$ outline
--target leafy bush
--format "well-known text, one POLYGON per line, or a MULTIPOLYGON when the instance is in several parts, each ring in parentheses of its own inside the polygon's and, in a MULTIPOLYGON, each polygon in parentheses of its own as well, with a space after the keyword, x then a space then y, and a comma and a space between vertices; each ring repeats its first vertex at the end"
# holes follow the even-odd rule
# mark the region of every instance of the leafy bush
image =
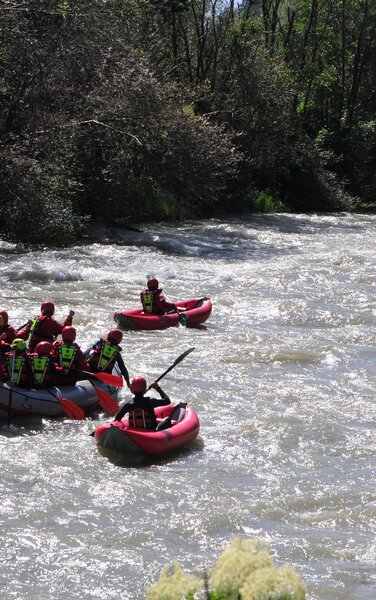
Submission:
POLYGON ((0 195, 3 199, 0 209, 1 230, 4 237, 27 244, 61 246, 68 244, 74 239, 80 228, 81 222, 79 218, 74 215, 66 179, 57 171, 51 170, 51 165, 47 165, 31 158, 18 156, 7 168, 0 179, 0 195))
POLYGON ((306 587, 300 578, 290 566, 277 567, 272 559, 268 544, 258 540, 242 540, 236 537, 219 557, 214 567, 209 573, 209 585, 204 581, 185 574, 181 566, 175 563, 171 574, 164 568, 158 582, 147 591, 147 600, 192 600, 200 597, 209 600, 305 600, 307 592, 306 587))

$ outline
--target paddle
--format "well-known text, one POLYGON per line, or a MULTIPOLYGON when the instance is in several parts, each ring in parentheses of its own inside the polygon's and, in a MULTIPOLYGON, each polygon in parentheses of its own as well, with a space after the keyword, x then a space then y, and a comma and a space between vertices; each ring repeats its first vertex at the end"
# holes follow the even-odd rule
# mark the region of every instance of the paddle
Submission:
MULTIPOLYGON (((157 383, 169 372, 178 364, 189 354, 196 348, 192 347, 181 354, 168 369, 153 382, 153 383, 157 383)), ((150 390, 152 386, 149 386, 146 391, 150 390)))
POLYGON ((20 331, 28 325, 29 325, 30 321, 27 321, 26 323, 19 327, 18 327, 16 331, 18 332, 20 331))
POLYGON ((8 405, 8 410, 7 421, 7 425, 8 429, 10 427, 11 417, 11 410, 12 398, 13 390, 11 386, 9 390, 8 405))
POLYGON ((76 420, 81 420, 85 418, 85 414, 82 408, 78 406, 70 400, 62 397, 61 395, 53 393, 46 385, 41 386, 51 395, 58 400, 65 414, 70 418, 76 420))
POLYGON ((187 326, 188 322, 188 316, 182 313, 176 307, 176 312, 178 313, 179 323, 180 324, 184 326, 187 326))
POLYGON ((95 386, 93 382, 89 382, 92 384, 96 392, 97 396, 98 402, 105 412, 113 417, 119 409, 118 403, 114 400, 110 394, 96 386, 95 386))
MULTIPOLYGON (((7 421, 7 425, 8 429, 10 427, 11 417, 11 410, 12 398, 13 390, 11 386, 10 385, 8 400, 8 410, 7 421)), ((12 361, 11 378, 11 382, 13 386, 13 382, 15 363, 15 349, 12 353, 12 361)))
MULTIPOLYGON (((168 369, 153 382, 153 383, 157 383, 169 372, 178 364, 189 354, 196 348, 192 347, 181 354, 168 369)), ((95 433, 96 432, 92 432, 88 435, 92 437, 93 437, 95 433)), ((149 386, 146 391, 150 390, 152 386, 149 386)))
POLYGON ((102 382, 112 386, 119 387, 123 387, 123 381, 122 377, 115 375, 103 372, 92 373, 87 371, 79 370, 69 367, 72 372, 81 373, 87 375, 89 379, 92 378, 97 379, 102 382))

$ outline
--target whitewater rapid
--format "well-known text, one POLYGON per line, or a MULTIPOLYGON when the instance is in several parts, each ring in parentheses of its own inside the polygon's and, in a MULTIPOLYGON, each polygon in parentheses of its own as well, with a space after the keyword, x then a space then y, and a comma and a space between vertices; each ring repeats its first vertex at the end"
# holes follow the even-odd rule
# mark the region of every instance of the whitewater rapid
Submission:
POLYGON ((186 348, 196 349, 160 383, 173 400, 190 401, 201 419, 201 435, 192 447, 142 467, 120 466, 98 452, 89 433, 108 418, 101 413, 82 421, 14 418, 11 428, 0 422, 1 479, 0 540, 0 583, 2 600, 128 599, 143 600, 146 588, 157 580, 163 566, 177 560, 190 573, 198 575, 211 566, 232 536, 268 540, 276 563, 293 565, 308 587, 310 600, 370 600, 376 598, 375 387, 376 331, 376 217, 356 215, 277 215, 244 217, 173 225, 148 224, 141 231, 105 230, 97 241, 59 250, 26 251, 6 242, 0 242, 1 305, 8 310, 11 322, 18 327, 38 313, 41 300, 53 299, 58 321, 73 308, 78 340, 83 349, 114 326, 113 311, 136 307, 148 273, 157 276, 171 301, 210 295, 214 310, 206 326, 198 329, 175 328, 160 332, 124 332, 123 357, 131 375, 144 374, 150 381, 160 375, 186 348))

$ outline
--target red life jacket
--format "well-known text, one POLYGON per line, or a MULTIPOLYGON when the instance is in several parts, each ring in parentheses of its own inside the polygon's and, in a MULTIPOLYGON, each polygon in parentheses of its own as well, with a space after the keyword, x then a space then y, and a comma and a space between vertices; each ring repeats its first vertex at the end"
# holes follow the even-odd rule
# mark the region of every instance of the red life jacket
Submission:
POLYGON ((55 320, 48 316, 43 315, 34 318, 30 327, 28 339, 28 346, 30 351, 34 350, 37 344, 42 341, 47 341, 51 343, 54 341, 55 336, 50 331, 51 327, 51 323, 55 322, 55 320))
POLYGON ((134 408, 129 411, 129 425, 132 427, 142 429, 151 430, 155 430, 156 420, 152 413, 148 410, 141 408, 134 408))
POLYGON ((141 302, 143 306, 143 311, 147 314, 152 314, 163 315, 164 311, 158 306, 156 299, 159 294, 163 291, 159 288, 156 290, 151 290, 145 289, 140 295, 141 302))

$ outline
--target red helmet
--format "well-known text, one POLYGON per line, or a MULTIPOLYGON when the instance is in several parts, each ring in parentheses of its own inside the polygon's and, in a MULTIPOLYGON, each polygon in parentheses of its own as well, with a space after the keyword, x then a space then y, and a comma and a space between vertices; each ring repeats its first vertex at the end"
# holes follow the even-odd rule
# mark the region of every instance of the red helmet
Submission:
POLYGON ((42 341, 37 344, 35 348, 35 352, 39 355, 41 355, 50 354, 52 350, 52 344, 46 341, 42 341))
POLYGON ((75 341, 76 337, 76 329, 72 326, 65 326, 62 332, 62 337, 63 341, 67 342, 71 342, 75 341))
POLYGON ((119 329, 112 329, 108 332, 107 339, 109 340, 111 339, 115 341, 116 344, 120 344, 120 343, 122 339, 123 335, 122 331, 119 329))
POLYGON ((159 284, 158 280, 154 277, 151 278, 147 280, 147 285, 148 289, 152 291, 158 289, 159 285, 159 284))
POLYGON ((0 309, 0 314, 3 319, 3 324, 6 325, 8 324, 8 314, 4 309, 0 309))
POLYGON ((138 376, 132 379, 130 389, 132 393, 140 392, 145 394, 147 387, 146 379, 142 376, 138 376))
POLYGON ((48 312, 52 314, 54 314, 55 310, 55 306, 53 302, 51 301, 45 301, 41 303, 41 313, 44 314, 48 312))

